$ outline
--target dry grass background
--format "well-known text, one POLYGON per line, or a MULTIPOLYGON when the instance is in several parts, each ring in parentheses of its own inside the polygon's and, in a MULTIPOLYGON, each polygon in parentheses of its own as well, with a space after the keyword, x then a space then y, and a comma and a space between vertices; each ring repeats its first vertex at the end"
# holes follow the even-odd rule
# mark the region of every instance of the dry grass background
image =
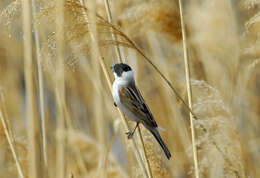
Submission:
MULTIPOLYGON (((0 5, 0 126, 0 177, 53 177, 84 178, 105 177, 109 178, 122 177, 195 177, 189 117, 189 112, 167 84, 149 62, 143 57, 144 53, 170 82, 187 103, 185 71, 182 42, 182 32, 178 1, 170 0, 137 0, 109 1, 112 20, 108 20, 105 1, 99 0, 58 0, 54 1, 48 0, 1 0, 0 5), (141 136, 136 132, 134 141, 126 139, 126 122, 131 128, 134 124, 125 120, 114 107, 109 84, 113 79, 109 66, 119 61, 115 48, 118 43, 121 52, 122 60, 130 64, 135 71, 137 83, 160 126, 167 130, 160 133, 174 156, 170 161, 166 160, 160 148, 150 133, 141 126, 141 136), (144 150, 140 139, 144 140, 144 150), (112 37, 111 33, 115 34, 116 38, 112 37)), ((260 9, 260 0, 196 0, 183 2, 183 12, 186 31, 192 93, 193 111, 197 117, 194 122, 196 136, 195 140, 198 158, 199 176, 215 178, 251 177, 260 178, 260 9)))

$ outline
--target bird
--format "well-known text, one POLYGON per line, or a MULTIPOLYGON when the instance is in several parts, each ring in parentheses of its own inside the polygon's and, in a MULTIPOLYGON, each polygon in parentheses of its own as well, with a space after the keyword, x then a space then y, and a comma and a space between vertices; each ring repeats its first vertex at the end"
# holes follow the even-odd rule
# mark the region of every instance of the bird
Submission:
POLYGON ((110 67, 114 75, 114 81, 112 87, 112 93, 114 101, 114 105, 120 109, 129 119, 136 122, 136 126, 133 130, 126 133, 129 140, 132 138, 134 134, 136 129, 140 123, 144 125, 144 127, 150 131, 157 141, 161 147, 165 154, 168 160, 171 158, 171 154, 169 150, 162 139, 159 132, 159 127, 156 122, 149 108, 141 94, 139 90, 136 86, 134 78, 134 73, 132 69, 128 64, 122 63, 116 63, 110 67))

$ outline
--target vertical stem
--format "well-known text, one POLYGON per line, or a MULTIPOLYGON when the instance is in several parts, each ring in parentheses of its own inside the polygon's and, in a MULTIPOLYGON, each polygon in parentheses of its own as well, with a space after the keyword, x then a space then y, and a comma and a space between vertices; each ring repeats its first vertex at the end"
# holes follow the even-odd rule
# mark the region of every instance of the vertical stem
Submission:
POLYGON ((57 109, 57 129, 56 133, 57 143, 57 149, 56 170, 56 177, 59 178, 64 178, 65 176, 65 160, 64 156, 65 152, 65 132, 64 111, 63 106, 65 103, 65 98, 64 100, 65 95, 64 68, 64 1, 62 0, 56 0, 56 43, 57 49, 56 78, 56 86, 55 91, 56 89, 57 109))
MULTIPOLYGON (((98 142, 99 142, 102 148, 104 148, 106 144, 105 141, 105 134, 104 129, 105 131, 104 117, 100 109, 102 106, 101 88, 102 88, 100 73, 100 69, 99 58, 101 56, 98 44, 98 36, 96 22, 96 4, 95 0, 88 0, 87 2, 87 6, 89 10, 88 12, 87 10, 87 16, 90 23, 88 25, 91 36, 92 34, 91 47, 91 58, 93 62, 93 64, 95 75, 96 80, 95 82, 96 88, 95 93, 96 91, 95 98, 95 123, 98 142)), ((105 153, 105 149, 102 149, 99 158, 99 164, 98 166, 100 171, 99 172, 99 176, 104 178, 107 177, 106 171, 105 171, 104 167, 105 153)))
MULTIPOLYGON (((110 28, 111 30, 112 40, 116 42, 116 45, 114 45, 115 50, 117 57, 117 59, 121 62, 123 61, 122 58, 119 46, 117 43, 117 38, 116 33, 115 35, 112 28, 110 28)), ((105 5, 106 9, 106 11, 108 18, 108 22, 112 24, 112 17, 110 7, 108 0, 104 0, 105 5)))
POLYGON ((20 178, 24 178, 24 175, 22 171, 21 166, 19 162, 18 158, 16 154, 14 146, 13 141, 14 140, 8 130, 7 118, 4 117, 4 111, 2 109, 2 92, 1 94, 1 98, 0 115, 0 119, 2 123, 4 130, 4 132, 8 142, 10 148, 14 159, 15 161, 18 173, 18 176, 19 174, 20 178))
POLYGON ((146 162, 148 170, 149 176, 149 177, 153 178, 152 172, 149 160, 148 159, 147 152, 146 151, 144 142, 141 131, 139 124, 138 127, 138 134, 140 138, 143 151, 144 151, 144 155, 146 162))
MULTIPOLYGON (((96 124, 97 128, 96 129, 98 133, 97 134, 99 142, 104 146, 105 146, 104 132, 104 122, 102 114, 100 111, 101 103, 102 105, 101 98, 101 91, 100 89, 102 88, 101 83, 100 72, 99 67, 100 69, 99 61, 97 60, 100 55, 99 47, 97 41, 99 40, 92 40, 91 43, 91 58, 93 59, 94 65, 95 76, 97 80, 95 83, 97 85, 96 90, 95 100, 96 100, 95 104, 96 114, 96 124)), ((90 22, 89 28, 90 26, 90 31, 93 35, 93 38, 97 39, 98 38, 96 22, 96 14, 95 10, 96 6, 95 1, 91 0, 88 0, 88 6, 90 10, 89 12, 88 10, 88 18, 90 22)))
MULTIPOLYGON (((0 91, 0 99, 2 107, 3 116, 4 118, 8 118, 7 112, 5 99, 3 91, 0 91)), ((9 134, 10 137, 12 142, 15 143, 14 136, 12 130, 11 125, 8 119, 5 119, 5 120, 9 134)))
MULTIPOLYGON (((39 92, 40 100, 40 108, 41 124, 42 138, 43 144, 42 142, 43 148, 43 156, 45 168, 49 167, 48 166, 47 162, 47 151, 46 132, 45 114, 44 101, 44 88, 42 70, 42 59, 40 49, 39 35, 37 25, 35 21, 33 21, 33 26, 35 39, 36 49, 36 53, 38 77, 39 92)), ((36 4, 35 0, 32 0, 33 16, 34 18, 36 15, 36 4)))
POLYGON ((33 83, 33 72, 32 51, 32 38, 31 34, 32 30, 32 26, 31 21, 32 23, 31 12, 31 5, 30 0, 22 0, 23 18, 24 43, 24 67, 25 77, 26 93, 27 103, 26 110, 26 114, 28 118, 28 126, 29 126, 27 130, 28 138, 28 149, 29 177, 33 178, 37 177, 37 172, 36 151, 36 113, 34 107, 37 107, 36 106, 33 83))
MULTIPOLYGON (((192 110, 192 95, 190 82, 190 78, 189 63, 187 53, 186 39, 185 26, 183 18, 182 3, 182 2, 183 1, 179 0, 179 4, 181 21, 182 32, 183 42, 184 57, 185 67, 186 82, 188 97, 188 102, 190 110, 192 110)), ((199 173, 197 155, 197 150, 195 140, 195 132, 193 122, 193 115, 190 111, 190 122, 192 141, 193 155, 195 170, 195 177, 198 178, 199 178, 199 173)))

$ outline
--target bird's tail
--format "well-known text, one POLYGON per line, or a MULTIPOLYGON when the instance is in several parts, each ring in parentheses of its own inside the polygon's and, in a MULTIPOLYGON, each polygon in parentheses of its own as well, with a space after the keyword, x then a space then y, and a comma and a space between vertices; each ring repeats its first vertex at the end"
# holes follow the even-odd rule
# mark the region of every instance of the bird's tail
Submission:
POLYGON ((160 145, 164 152, 168 160, 169 158, 170 160, 171 154, 164 142, 161 137, 157 129, 149 129, 160 145))

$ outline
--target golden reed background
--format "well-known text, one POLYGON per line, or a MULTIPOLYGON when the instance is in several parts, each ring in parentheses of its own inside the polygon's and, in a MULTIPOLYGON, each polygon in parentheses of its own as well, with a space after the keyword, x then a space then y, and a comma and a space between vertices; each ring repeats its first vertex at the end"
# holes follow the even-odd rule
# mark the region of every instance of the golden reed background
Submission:
POLYGON ((185 106, 177 97, 159 73, 163 74, 188 104, 183 51, 182 29, 178 1, 170 0, 115 0, 111 1, 101 0, 55 0, 1 0, 0 5, 0 137, 0 177, 6 178, 19 177, 51 177, 86 178, 105 177, 110 178, 135 177, 195 177, 195 172, 199 170, 199 177, 211 178, 260 177, 260 32, 260 0, 196 0, 183 2, 183 21, 185 25, 192 94, 192 108, 198 119, 194 120, 195 136, 198 159, 198 169, 194 168, 189 112, 185 106), (109 86, 113 80, 109 67, 120 60, 130 64, 135 72, 137 84, 151 109, 158 124, 165 129, 161 134, 173 156, 171 160, 167 161, 159 146, 149 132, 141 126, 141 135, 136 133, 133 140, 126 140, 126 126, 133 127, 133 123, 127 122, 114 106, 109 86), (157 71, 147 60, 157 67, 157 71), (118 47, 121 52, 119 58, 118 47))

